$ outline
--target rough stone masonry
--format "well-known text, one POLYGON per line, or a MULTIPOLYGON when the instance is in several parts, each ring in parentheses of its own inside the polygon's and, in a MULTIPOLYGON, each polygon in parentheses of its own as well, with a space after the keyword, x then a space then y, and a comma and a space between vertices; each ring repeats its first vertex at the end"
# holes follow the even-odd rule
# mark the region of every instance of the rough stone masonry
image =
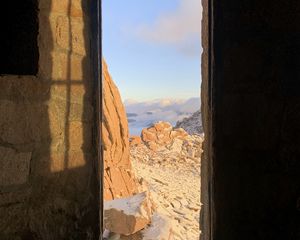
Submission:
MULTIPOLYGON (((93 139, 92 130, 94 126, 92 89, 93 85, 91 70, 90 1, 76 0, 41 0, 36 2, 38 5, 37 18, 39 29, 37 38, 39 55, 38 70, 37 75, 0 75, 0 231, 0 240, 17 239, 45 239, 49 240, 70 239, 96 239, 96 234, 99 230, 98 210, 99 206, 98 199, 97 178, 95 168, 95 150, 92 144, 93 139)), ((17 1, 13 10, 6 9, 17 19, 18 5, 17 1)))

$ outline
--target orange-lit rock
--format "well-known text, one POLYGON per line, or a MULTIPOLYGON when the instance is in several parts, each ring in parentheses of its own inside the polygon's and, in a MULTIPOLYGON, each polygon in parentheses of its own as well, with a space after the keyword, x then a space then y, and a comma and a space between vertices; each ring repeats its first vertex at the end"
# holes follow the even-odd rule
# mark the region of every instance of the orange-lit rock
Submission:
POLYGON ((150 221, 151 217, 151 204, 147 196, 146 192, 144 192, 127 198, 123 198, 104 202, 104 212, 105 228, 114 233, 125 235, 130 235, 135 233, 145 228, 150 221))
POLYGON ((129 140, 130 141, 130 145, 132 146, 136 146, 141 144, 142 142, 142 141, 141 137, 137 136, 131 136, 129 140))
POLYGON ((131 167, 129 155, 129 141, 128 124, 125 109, 122 102, 118 89, 114 83, 108 71, 106 63, 104 61, 103 66, 104 83, 103 92, 103 113, 102 134, 102 138, 104 149, 104 196, 105 200, 109 200, 117 198, 126 197, 130 196, 137 192, 137 185, 133 175, 131 172, 131 167))
POLYGON ((170 123, 161 121, 157 123, 156 123, 152 126, 148 128, 145 128, 142 130, 141 137, 143 141, 150 149, 154 151, 159 150, 172 143, 175 138, 184 140, 188 135, 188 134, 184 129, 180 128, 173 129, 172 125, 170 123))

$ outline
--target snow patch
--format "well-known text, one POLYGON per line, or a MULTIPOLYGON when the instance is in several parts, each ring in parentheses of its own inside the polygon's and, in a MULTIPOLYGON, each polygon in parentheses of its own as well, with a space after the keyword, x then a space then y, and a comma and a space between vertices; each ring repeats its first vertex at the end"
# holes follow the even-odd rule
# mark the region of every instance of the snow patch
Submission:
POLYGON ((147 219, 147 211, 142 207, 141 207, 147 196, 146 192, 142 192, 131 197, 113 200, 104 202, 104 210, 115 209, 119 211, 123 211, 125 215, 130 215, 146 217, 147 219))
POLYGON ((151 220, 151 224, 150 227, 149 227, 143 231, 143 240, 168 240, 170 236, 171 229, 171 225, 170 221, 167 217, 157 213, 154 213, 154 214, 151 220))

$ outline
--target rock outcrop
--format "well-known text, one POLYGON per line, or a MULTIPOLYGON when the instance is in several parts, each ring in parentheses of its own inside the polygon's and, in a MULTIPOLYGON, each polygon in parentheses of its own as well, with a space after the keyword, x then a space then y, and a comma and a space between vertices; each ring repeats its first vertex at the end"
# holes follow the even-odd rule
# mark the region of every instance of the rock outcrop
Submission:
POLYGON ((142 142, 142 140, 140 136, 131 136, 129 140, 130 142, 130 146, 137 146, 141 144, 142 142))
POLYGON ((137 193, 137 185, 133 175, 131 172, 131 166, 129 152, 129 143, 128 124, 125 109, 122 102, 118 89, 114 83, 108 71, 107 65, 103 60, 103 74, 104 78, 103 95, 103 112, 102 135, 102 139, 104 150, 104 200, 110 200, 123 197, 127 197, 137 193))
POLYGON ((158 122, 151 127, 143 129, 141 135, 142 141, 138 144, 131 144, 130 153, 132 161, 138 160, 140 162, 146 163, 152 165, 157 164, 161 166, 170 166, 168 165, 176 166, 179 164, 183 164, 197 170, 197 172, 200 168, 200 161, 202 152, 202 146, 203 138, 197 134, 191 135, 187 134, 182 128, 172 128, 171 124, 167 122, 158 122))
POLYGON ((182 128, 191 135, 195 134, 199 135, 203 134, 203 129, 202 125, 201 114, 200 110, 196 112, 191 116, 187 118, 185 118, 181 121, 179 121, 177 122, 175 127, 178 128, 182 128))
POLYGON ((151 150, 155 151, 159 151, 164 149, 166 145, 170 144, 175 138, 178 139, 183 139, 188 135, 185 131, 185 130, 181 128, 173 129, 172 125, 169 123, 160 121, 160 122, 153 124, 153 126, 146 128, 142 130, 141 137, 143 141, 151 150))

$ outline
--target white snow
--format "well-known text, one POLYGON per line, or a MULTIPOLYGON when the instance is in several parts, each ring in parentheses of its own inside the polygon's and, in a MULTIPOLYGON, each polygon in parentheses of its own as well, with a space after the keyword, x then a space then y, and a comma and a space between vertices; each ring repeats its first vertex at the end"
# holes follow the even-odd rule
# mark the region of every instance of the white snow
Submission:
POLYGON ((125 215, 143 216, 147 217, 147 212, 143 209, 142 204, 146 198, 147 196, 146 192, 142 192, 131 197, 119 199, 116 199, 108 201, 104 201, 104 210, 115 209, 121 211, 123 211, 125 215))
POLYGON ((143 240, 168 240, 169 238, 171 228, 171 224, 169 219, 167 217, 157 213, 154 213, 154 214, 151 220, 151 224, 150 227, 149 227, 143 231, 143 240))

